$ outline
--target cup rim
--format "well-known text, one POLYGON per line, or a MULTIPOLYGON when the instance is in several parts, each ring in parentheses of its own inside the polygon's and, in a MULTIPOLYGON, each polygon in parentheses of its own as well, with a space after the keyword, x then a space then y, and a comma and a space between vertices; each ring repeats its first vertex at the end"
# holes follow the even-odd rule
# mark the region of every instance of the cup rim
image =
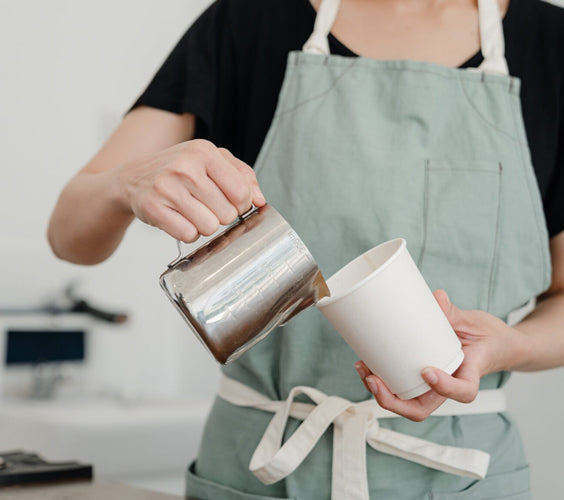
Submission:
POLYGON ((345 271, 350 266, 366 255, 377 250, 379 248, 383 246, 392 244, 399 241, 401 242, 399 246, 391 256, 380 266, 350 288, 344 292, 338 295, 331 295, 323 298, 314 305, 319 308, 323 308, 332 304, 350 295, 363 286, 376 275, 380 273, 391 264, 406 247, 406 240, 400 237, 383 242, 360 255, 347 264, 326 280, 328 287, 332 278, 338 274, 345 271))

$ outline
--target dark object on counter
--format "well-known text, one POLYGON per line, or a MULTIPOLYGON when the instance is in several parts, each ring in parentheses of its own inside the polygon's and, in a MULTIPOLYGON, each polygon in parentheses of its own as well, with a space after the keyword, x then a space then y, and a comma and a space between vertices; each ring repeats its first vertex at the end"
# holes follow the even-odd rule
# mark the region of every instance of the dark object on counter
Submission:
POLYGON ((75 295, 74 288, 74 284, 70 284, 66 288, 63 294, 55 300, 44 305, 33 308, 0 308, 0 314, 7 315, 48 314, 56 315, 74 313, 86 314, 100 320, 112 323, 125 323, 128 319, 128 314, 121 312, 115 312, 105 311, 92 305, 84 299, 75 295))
POLYGON ((198 500, 196 499, 188 498, 135 488, 122 484, 108 482, 92 481, 85 482, 74 481, 70 483, 64 483, 36 486, 32 485, 9 487, 0 489, 0 499, 5 500, 86 500, 198 500))
POLYGON ((36 365, 40 363, 52 363, 74 361, 85 361, 85 330, 28 329, 15 328, 5 330, 7 335, 5 365, 24 365, 29 364, 36 365))
POLYGON ((65 481, 73 479, 93 479, 93 466, 72 461, 66 462, 48 462, 36 454, 26 452, 19 450, 15 451, 0 452, 0 486, 19 485, 32 483, 65 481))
POLYGON ((123 323, 127 321, 128 317, 126 313, 120 313, 104 311, 100 309, 96 308, 91 305, 86 301, 82 299, 75 299, 72 308, 69 312, 76 313, 84 313, 88 314, 93 317, 100 320, 112 323, 123 323))

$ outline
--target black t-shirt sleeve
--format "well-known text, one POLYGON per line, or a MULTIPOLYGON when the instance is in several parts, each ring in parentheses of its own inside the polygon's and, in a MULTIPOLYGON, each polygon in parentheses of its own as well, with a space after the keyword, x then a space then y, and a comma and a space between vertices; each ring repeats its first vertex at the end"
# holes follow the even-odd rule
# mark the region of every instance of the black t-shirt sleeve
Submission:
POLYGON ((182 37, 131 109, 141 105, 145 105, 177 113, 192 113, 197 117, 196 137, 209 138, 214 126, 215 109, 219 80, 228 81, 233 79, 232 45, 229 40, 230 29, 223 0, 219 0, 210 6, 194 23, 182 37))
MULTIPOLYGON (((547 224, 550 237, 555 236, 564 230, 564 120, 560 125, 557 159, 555 168, 545 196, 543 201, 547 224)), ((564 87, 561 93, 562 110, 560 116, 564 118, 564 87)))
MULTIPOLYGON (((289 51, 299 49, 312 31, 315 13, 308 0, 216 0, 196 21, 182 37, 133 107, 145 105, 177 113, 193 113, 196 117, 196 137, 210 140, 218 146, 226 147, 236 156, 253 166, 273 117, 289 51)), ((564 10, 540 0, 512 0, 504 24, 508 62, 512 74, 522 80, 522 100, 525 123, 536 176, 540 187, 549 234, 553 237, 564 229, 564 10)), ((352 52, 331 38, 333 53, 344 56, 355 56, 352 52)), ((479 54, 471 60, 479 64, 479 54)))
MULTIPOLYGON (((527 33, 527 38, 535 50, 529 57, 530 65, 536 64, 531 72, 535 81, 530 76, 527 115, 525 119, 530 118, 530 132, 536 137, 529 143, 534 159, 536 155, 535 170, 541 182, 545 215, 550 238, 564 231, 564 9, 543 1, 537 1, 532 4, 538 18, 534 25, 534 35, 527 33)), ((526 33, 525 28, 525 16, 523 16, 522 32, 526 33)), ((511 0, 521 2, 524 0, 511 0)))

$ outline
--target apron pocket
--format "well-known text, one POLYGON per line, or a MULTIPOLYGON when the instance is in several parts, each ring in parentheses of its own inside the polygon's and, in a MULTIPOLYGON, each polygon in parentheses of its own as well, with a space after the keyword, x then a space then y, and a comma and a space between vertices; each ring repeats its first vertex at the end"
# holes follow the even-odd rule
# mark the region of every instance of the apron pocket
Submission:
POLYGON ((529 479, 529 467, 525 466, 517 470, 505 473, 492 475, 477 481, 463 491, 446 493, 430 493, 429 500, 530 500, 531 498, 529 479))
POLYGON ((496 161, 462 160, 427 160, 425 167, 425 194, 423 211, 424 223, 424 238, 418 265, 432 291, 441 288, 446 290, 454 304, 463 309, 477 309, 488 310, 493 282, 493 278, 500 212, 502 166, 496 161))
POLYGON ((258 495, 241 492, 230 487, 216 483, 200 477, 195 474, 194 461, 188 468, 186 480, 186 496, 187 500, 273 500, 294 500, 291 498, 282 498, 258 495))

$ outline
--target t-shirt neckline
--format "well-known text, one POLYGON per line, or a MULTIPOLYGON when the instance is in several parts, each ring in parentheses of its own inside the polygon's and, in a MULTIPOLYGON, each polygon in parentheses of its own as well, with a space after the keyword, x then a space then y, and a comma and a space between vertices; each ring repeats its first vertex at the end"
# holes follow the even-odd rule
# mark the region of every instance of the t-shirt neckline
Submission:
MULTIPOLYGON (((328 38, 331 51, 331 54, 341 55, 351 57, 363 57, 350 49, 330 32, 328 38)), ((457 68, 467 68, 478 67, 483 60, 483 55, 481 49, 473 55, 457 68)), ((510 25, 512 17, 513 5, 517 0, 510 0, 502 22, 503 22, 504 34, 510 25)), ((309 12, 313 17, 314 21, 317 13, 310 0, 303 0, 307 5, 309 12)))

